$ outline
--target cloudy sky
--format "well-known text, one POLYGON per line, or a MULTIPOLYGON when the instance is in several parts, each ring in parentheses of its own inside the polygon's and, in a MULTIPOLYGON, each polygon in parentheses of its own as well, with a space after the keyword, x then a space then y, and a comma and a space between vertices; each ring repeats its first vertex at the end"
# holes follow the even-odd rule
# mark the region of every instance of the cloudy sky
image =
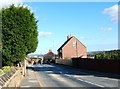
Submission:
MULTIPOLYGON (((0 1, 0 8, 2 7, 9 6, 9 4, 14 3, 17 5, 19 3, 21 3, 30 8, 35 14, 35 16, 39 21, 37 25, 38 25, 38 29, 39 35, 38 37, 39 43, 36 51, 35 54, 43 54, 47 53, 49 49, 51 49, 56 53, 57 53, 57 49, 66 41, 68 35, 70 34, 75 36, 87 47, 87 51, 101 51, 106 50, 117 49, 118 47, 118 3, 116 2, 92 2, 95 0, 86 0, 86 2, 71 2, 69 2, 73 0, 67 0, 67 2, 46 2, 42 2, 42 0, 34 2, 29 1, 29 2, 21 0, 18 1, 20 2, 16 2, 16 0, 13 0, 11 3, 10 0, 5 0, 4 2, 0 1), (87 2, 88 1, 93 1, 91 2, 87 2)), ((108 1, 113 1, 111 0, 105 0, 108 1)), ((55 0, 50 0, 53 1, 55 0)), ((119 0, 115 0, 117 1, 119 0)))

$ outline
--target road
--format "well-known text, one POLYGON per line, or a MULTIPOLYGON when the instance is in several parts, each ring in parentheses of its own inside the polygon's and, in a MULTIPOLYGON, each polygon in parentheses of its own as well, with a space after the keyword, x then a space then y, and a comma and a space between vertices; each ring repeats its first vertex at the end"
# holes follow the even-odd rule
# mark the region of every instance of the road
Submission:
POLYGON ((90 87, 88 88, 93 87, 103 87, 101 88, 108 87, 118 87, 118 79, 114 78, 112 78, 105 76, 105 74, 93 72, 88 71, 84 71, 82 70, 69 67, 67 67, 59 65, 53 65, 43 64, 41 65, 35 65, 31 67, 33 69, 38 82, 39 82, 40 87, 90 87))

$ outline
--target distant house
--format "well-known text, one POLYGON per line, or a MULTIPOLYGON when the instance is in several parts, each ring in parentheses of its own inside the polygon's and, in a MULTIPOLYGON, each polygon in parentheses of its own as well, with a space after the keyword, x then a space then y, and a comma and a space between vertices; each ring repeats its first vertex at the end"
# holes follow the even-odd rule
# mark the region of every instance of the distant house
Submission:
POLYGON ((27 59, 28 64, 38 64, 36 63, 42 64, 43 62, 43 55, 35 55, 33 56, 28 56, 27 59))
POLYGON ((56 55, 52 52, 51 48, 48 53, 44 55, 44 59, 43 62, 45 63, 49 63, 53 61, 54 60, 55 60, 54 56, 56 55))
POLYGON ((69 35, 68 37, 67 35, 67 41, 65 41, 65 43, 57 50, 58 52, 58 57, 62 59, 67 59, 75 57, 87 58, 87 54, 86 50, 87 50, 85 46, 86 45, 84 45, 74 36, 69 35))

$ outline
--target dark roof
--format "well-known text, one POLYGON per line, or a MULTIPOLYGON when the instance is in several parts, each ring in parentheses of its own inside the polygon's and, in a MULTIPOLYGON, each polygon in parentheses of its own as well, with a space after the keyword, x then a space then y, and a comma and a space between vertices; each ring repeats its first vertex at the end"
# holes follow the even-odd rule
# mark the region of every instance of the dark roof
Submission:
POLYGON ((72 37, 73 39, 73 36, 71 37, 69 39, 68 38, 66 42, 65 40, 65 42, 57 51, 61 50, 69 41, 72 37))

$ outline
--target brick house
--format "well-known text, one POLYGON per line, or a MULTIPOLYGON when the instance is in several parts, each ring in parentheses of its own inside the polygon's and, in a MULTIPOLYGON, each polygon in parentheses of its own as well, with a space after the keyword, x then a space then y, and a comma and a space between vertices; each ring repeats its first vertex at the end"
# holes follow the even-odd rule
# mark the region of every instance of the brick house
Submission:
POLYGON ((57 50, 58 52, 58 57, 61 59, 67 59, 75 57, 87 58, 87 54, 86 50, 87 50, 85 46, 86 45, 84 45, 74 36, 69 35, 68 37, 67 35, 67 41, 65 41, 65 43, 57 50))
POLYGON ((47 63, 51 63, 49 62, 54 60, 54 58, 55 54, 53 53, 51 49, 50 49, 48 53, 44 55, 44 61, 42 62, 47 63))

